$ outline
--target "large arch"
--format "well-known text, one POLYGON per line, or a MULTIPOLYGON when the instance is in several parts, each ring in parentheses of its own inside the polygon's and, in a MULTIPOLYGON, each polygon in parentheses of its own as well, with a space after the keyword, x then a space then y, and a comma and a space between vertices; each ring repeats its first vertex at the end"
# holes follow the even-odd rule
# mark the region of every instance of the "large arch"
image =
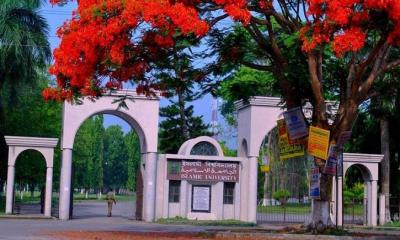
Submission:
POLYGON ((140 141, 143 166, 146 170, 144 174, 144 187, 143 212, 145 221, 154 221, 156 165, 158 134, 159 102, 159 98, 137 95, 135 91, 127 90, 122 90, 113 92, 94 101, 88 98, 83 98, 79 104, 73 104, 65 101, 63 108, 63 125, 61 142, 62 156, 62 164, 60 178, 60 195, 59 218, 65 221, 69 219, 70 206, 72 155, 72 151, 75 137, 78 130, 82 123, 91 116, 98 114, 109 114, 118 116, 127 122, 137 133, 140 141), (125 103, 127 107, 119 107, 116 101, 122 97, 126 97, 125 103))
MULTIPOLYGON (((283 116, 281 115, 286 109, 280 98, 272 97, 265 97, 255 96, 246 101, 241 100, 234 103, 238 117, 238 152, 240 157, 247 157, 249 161, 243 162, 243 167, 246 180, 245 185, 248 186, 248 194, 244 195, 241 200, 247 203, 248 209, 241 212, 241 220, 252 222, 256 222, 257 204, 257 174, 250 174, 257 172, 258 163, 257 158, 264 138, 276 125, 276 121, 283 116), (243 144, 245 142, 248 144, 243 144)), ((368 198, 372 198, 368 207, 371 216, 368 225, 376 225, 377 192, 378 168, 378 164, 382 159, 383 155, 353 154, 344 154, 344 171, 354 163, 363 164, 371 171, 371 179, 367 184, 370 189, 368 198)), ((338 177, 339 187, 338 214, 339 212, 338 225, 342 224, 341 216, 342 214, 342 191, 341 187, 342 177, 338 177)), ((335 115, 337 108, 337 102, 327 102, 327 111, 329 115, 335 115)), ((309 103, 302 107, 305 117, 310 118, 312 113, 312 107, 309 103)))
POLYGON ((46 175, 45 200, 44 216, 51 217, 51 208, 53 169, 54 148, 55 148, 59 140, 55 138, 41 138, 31 137, 9 136, 5 136, 6 142, 9 147, 8 161, 7 184, 6 207, 6 214, 13 214, 13 208, 15 173, 15 164, 18 157, 22 152, 29 150, 34 150, 42 154, 46 162, 46 168, 47 166, 46 175))

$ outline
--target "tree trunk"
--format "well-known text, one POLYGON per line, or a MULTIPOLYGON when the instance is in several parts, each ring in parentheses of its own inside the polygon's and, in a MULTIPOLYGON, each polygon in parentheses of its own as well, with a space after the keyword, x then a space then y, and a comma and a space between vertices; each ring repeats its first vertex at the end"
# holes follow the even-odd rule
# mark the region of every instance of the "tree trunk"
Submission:
POLYGON ((268 194, 269 178, 269 174, 267 173, 265 173, 264 186, 263 202, 263 205, 267 205, 268 199, 268 194))
POLYGON ((390 214, 390 159, 390 145, 389 140, 390 142, 389 124, 388 120, 384 118, 383 117, 380 121, 381 141, 381 152, 384 156, 384 157, 381 163, 381 171, 380 175, 381 179, 381 193, 385 195, 385 222, 391 221, 390 214))

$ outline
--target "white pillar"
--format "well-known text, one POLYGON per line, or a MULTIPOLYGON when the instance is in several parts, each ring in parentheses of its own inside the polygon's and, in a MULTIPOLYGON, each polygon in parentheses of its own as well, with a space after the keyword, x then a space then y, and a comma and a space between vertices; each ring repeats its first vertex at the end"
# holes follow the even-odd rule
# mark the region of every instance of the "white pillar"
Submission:
POLYGON ((146 155, 145 174, 145 181, 144 188, 145 192, 143 201, 144 207, 144 219, 146 222, 150 222, 154 221, 155 217, 155 213, 156 191, 156 182, 157 160, 157 153, 147 153, 146 155))
POLYGON ((385 213, 386 208, 385 207, 385 196, 384 194, 380 194, 379 197, 379 225, 384 225, 385 223, 386 218, 385 213))
POLYGON ((377 192, 377 182, 376 180, 372 180, 371 183, 371 219, 371 224, 372 226, 376 226, 377 224, 377 197, 378 199, 377 192))
POLYGON ((51 216, 52 190, 52 184, 53 172, 53 168, 51 167, 47 167, 46 178, 46 183, 45 198, 44 215, 49 217, 51 216))
POLYGON ((364 217, 363 220, 363 225, 368 225, 368 212, 369 214, 368 209, 369 204, 368 201, 368 182, 364 182, 364 191, 363 208, 364 217))
POLYGON ((368 181, 367 184, 367 226, 371 226, 372 225, 371 222, 371 208, 372 196, 371 192, 372 192, 371 190, 372 186, 371 181, 368 181))
POLYGON ((71 199, 70 198, 71 185, 72 163, 72 149, 63 149, 62 154, 62 164, 60 178, 60 187, 59 208, 59 219, 64 220, 68 220, 69 218, 70 204, 71 199))
POLYGON ((6 208, 5 213, 8 214, 12 214, 13 212, 13 208, 14 190, 14 183, 15 171, 15 167, 11 165, 8 166, 7 179, 7 184, 6 203, 6 208))
POLYGON ((251 222, 256 223, 257 219, 257 178, 258 176, 257 171, 258 173, 257 168, 258 164, 257 157, 250 157, 249 160, 249 166, 248 170, 249 170, 248 174, 249 178, 248 193, 248 204, 247 202, 248 210, 248 221, 251 222))
POLYGON ((343 177, 339 176, 338 179, 338 183, 337 190, 338 188, 337 202, 338 200, 337 207, 337 215, 338 217, 337 222, 338 226, 342 226, 343 224, 343 194, 342 185, 343 177))

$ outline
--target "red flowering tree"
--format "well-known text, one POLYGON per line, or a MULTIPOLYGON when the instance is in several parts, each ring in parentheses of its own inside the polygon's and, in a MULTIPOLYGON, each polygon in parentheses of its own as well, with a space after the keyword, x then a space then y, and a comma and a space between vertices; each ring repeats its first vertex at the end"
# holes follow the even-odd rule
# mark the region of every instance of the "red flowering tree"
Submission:
MULTIPOLYGON (((240 42, 225 55, 220 58, 222 62, 232 62, 272 73, 278 81, 283 98, 289 108, 300 106, 306 100, 314 106, 312 124, 331 131, 331 142, 335 143, 341 133, 350 129, 355 120, 359 105, 374 94, 373 82, 388 70, 400 64, 400 59, 394 58, 400 39, 400 0, 301 0, 297 1, 267 0, 78 0, 78 8, 71 19, 59 29, 58 34, 62 39, 61 45, 54 52, 55 63, 49 71, 58 77, 58 89, 46 89, 43 93, 46 99, 71 99, 75 96, 100 96, 106 89, 120 89, 123 82, 134 81, 138 83, 138 92, 149 94, 159 88, 158 80, 151 77, 152 65, 160 59, 167 56, 167 49, 174 48, 176 36, 204 37, 209 33, 219 32, 221 26, 217 23, 226 18, 230 18, 246 30, 263 61, 255 61, 245 57, 246 47, 240 46, 240 42), (282 36, 292 36, 303 55, 303 65, 307 67, 308 82, 290 73, 297 66, 286 53, 287 44, 282 44, 282 36), (333 123, 329 123, 325 100, 327 85, 323 78, 328 75, 339 76, 329 87, 339 101, 339 107, 333 123), (327 62, 332 62, 345 66, 340 73, 334 74, 326 71, 327 62), (327 58, 325 52, 333 51, 336 56, 331 55, 327 58), (309 89, 301 92, 301 88, 309 89)), ((321 179, 321 199, 313 203, 312 226, 319 224, 323 227, 330 224, 329 213, 329 203, 331 196, 331 176, 322 174, 321 179)), ((63 4, 68 0, 50 0, 54 4, 63 4)))

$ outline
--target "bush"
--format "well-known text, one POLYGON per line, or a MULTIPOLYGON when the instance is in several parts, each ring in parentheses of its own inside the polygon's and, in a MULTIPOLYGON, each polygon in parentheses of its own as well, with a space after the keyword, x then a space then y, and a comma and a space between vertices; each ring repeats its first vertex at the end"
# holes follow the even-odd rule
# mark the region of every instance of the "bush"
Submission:
POLYGON ((280 189, 282 190, 279 190, 273 193, 272 197, 276 200, 280 201, 283 206, 286 203, 287 199, 291 195, 289 191, 284 189, 280 189))

